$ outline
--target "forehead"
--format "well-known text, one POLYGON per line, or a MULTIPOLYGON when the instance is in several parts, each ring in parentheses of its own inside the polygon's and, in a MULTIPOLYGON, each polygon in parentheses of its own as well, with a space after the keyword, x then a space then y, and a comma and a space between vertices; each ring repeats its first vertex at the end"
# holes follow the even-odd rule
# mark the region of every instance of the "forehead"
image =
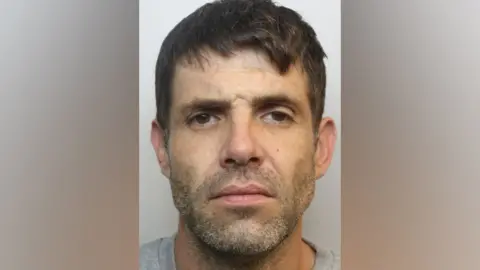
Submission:
POLYGON ((205 57, 206 61, 202 62, 202 67, 184 63, 177 65, 173 82, 173 104, 185 102, 197 98, 212 98, 233 99, 240 96, 246 98, 252 98, 272 94, 282 94, 297 100, 308 102, 308 88, 307 77, 298 65, 292 65, 288 72, 280 74, 274 65, 270 62, 268 58, 262 54, 251 50, 243 50, 237 51, 235 55, 227 58, 211 52, 206 52, 205 57))

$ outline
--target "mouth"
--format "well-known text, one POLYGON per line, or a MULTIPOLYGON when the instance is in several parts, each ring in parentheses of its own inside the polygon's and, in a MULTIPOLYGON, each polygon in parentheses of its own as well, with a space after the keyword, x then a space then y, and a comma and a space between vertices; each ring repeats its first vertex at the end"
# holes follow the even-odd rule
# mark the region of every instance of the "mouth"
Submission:
POLYGON ((274 198, 274 194, 270 192, 264 187, 253 184, 249 184, 251 185, 243 186, 231 185, 224 188, 219 192, 215 194, 211 198, 212 201, 219 201, 227 204, 234 205, 248 205, 257 204, 265 202, 274 198))

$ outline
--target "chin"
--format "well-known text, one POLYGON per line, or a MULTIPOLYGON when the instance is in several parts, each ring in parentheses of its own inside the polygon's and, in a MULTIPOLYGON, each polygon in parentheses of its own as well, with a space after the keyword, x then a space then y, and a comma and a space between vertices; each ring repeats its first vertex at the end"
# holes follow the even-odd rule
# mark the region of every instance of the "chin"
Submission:
POLYGON ((211 232, 202 235, 201 239, 214 250, 221 253, 236 255, 244 255, 249 256, 258 255, 274 249, 283 241, 287 234, 285 227, 273 223, 265 224, 249 219, 251 220, 241 220, 235 221, 225 226, 220 226, 211 232))

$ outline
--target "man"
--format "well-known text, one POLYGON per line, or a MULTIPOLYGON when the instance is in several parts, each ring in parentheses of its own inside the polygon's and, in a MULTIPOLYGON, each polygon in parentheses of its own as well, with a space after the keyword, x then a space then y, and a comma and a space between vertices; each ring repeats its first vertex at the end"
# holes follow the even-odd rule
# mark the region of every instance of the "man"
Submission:
POLYGON ((337 257, 302 237, 302 217, 314 197, 315 181, 324 175, 331 161, 336 137, 336 129, 332 119, 323 117, 326 79, 324 62, 325 54, 313 30, 296 12, 266 0, 224 0, 205 4, 178 24, 165 39, 161 48, 156 67, 156 92, 157 114, 152 124, 151 139, 163 174, 169 179, 174 203, 180 214, 178 230, 174 235, 145 244, 140 250, 140 269, 145 270, 219 270, 225 269, 276 270, 339 269, 337 257))

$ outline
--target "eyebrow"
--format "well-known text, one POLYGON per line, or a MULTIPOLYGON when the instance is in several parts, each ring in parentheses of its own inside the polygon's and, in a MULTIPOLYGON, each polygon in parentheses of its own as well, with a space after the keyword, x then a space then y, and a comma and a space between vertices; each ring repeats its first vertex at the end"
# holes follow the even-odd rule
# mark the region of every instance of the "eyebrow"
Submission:
MULTIPOLYGON (((230 110, 232 106, 231 100, 225 99, 199 98, 196 98, 191 101, 181 106, 180 111, 182 115, 187 115, 194 111, 209 111, 224 112, 230 110)), ((250 103, 255 110, 258 110, 266 107, 281 106, 287 106, 295 112, 300 111, 300 101, 284 94, 270 94, 272 95, 258 96, 251 99, 250 103)))
POLYGON ((215 99, 195 98, 195 99, 181 106, 180 111, 182 115, 187 115, 195 111, 226 111, 230 109, 231 109, 231 102, 227 100, 215 99))
POLYGON ((300 111, 301 105, 300 106, 300 101, 297 99, 284 94, 275 94, 271 95, 268 95, 264 96, 254 97, 252 101, 252 106, 256 109, 260 109, 265 107, 274 106, 284 106, 288 107, 294 111, 296 112, 300 111))

